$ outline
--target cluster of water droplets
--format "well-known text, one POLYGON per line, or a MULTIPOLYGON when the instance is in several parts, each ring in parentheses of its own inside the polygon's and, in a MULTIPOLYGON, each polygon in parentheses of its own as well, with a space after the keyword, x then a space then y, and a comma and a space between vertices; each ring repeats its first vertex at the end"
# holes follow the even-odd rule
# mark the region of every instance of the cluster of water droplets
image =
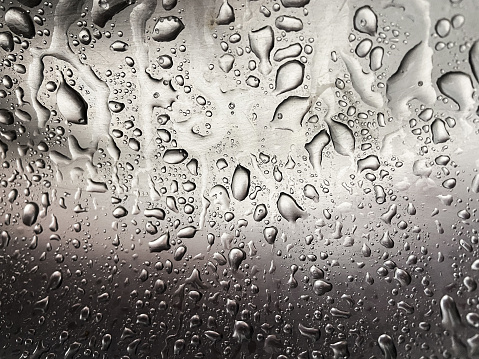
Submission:
POLYGON ((479 188, 477 155, 479 58, 475 6, 460 0, 392 2, 366 1, 281 0, 277 1, 87 0, 17 0, 0 3, 0 219, 0 356, 7 358, 281 358, 477 358, 479 353, 479 301, 476 297, 479 241, 476 217, 479 188))

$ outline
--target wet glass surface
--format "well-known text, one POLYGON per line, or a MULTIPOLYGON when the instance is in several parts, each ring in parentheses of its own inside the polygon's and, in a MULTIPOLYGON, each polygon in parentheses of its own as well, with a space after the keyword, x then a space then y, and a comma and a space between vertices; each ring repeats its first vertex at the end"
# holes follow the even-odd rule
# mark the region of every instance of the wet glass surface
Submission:
POLYGON ((0 357, 33 359, 124 358, 372 358, 479 358, 478 237, 477 213, 479 194, 478 83, 479 79, 478 6, 475 0, 273 0, 54 0, 1 0, 0 11, 0 357))

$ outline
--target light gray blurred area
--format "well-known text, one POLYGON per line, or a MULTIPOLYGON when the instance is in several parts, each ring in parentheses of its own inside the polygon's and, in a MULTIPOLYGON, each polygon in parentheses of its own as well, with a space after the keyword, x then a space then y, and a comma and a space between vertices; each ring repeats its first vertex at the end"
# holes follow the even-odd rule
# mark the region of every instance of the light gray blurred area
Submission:
POLYGON ((167 359, 171 358, 304 359, 479 359, 479 242, 477 214, 479 195, 479 101, 476 89, 479 85, 479 7, 476 0, 40 0, 0 0, 0 359, 167 359))

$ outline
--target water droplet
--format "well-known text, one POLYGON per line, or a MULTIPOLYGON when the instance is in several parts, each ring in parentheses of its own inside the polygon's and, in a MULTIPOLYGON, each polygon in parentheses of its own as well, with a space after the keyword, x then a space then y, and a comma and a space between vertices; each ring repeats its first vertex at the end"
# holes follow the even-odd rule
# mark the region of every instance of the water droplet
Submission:
POLYGON ((294 89, 301 85, 303 81, 304 74, 304 70, 305 66, 300 62, 296 60, 292 60, 280 66, 277 72, 276 77, 276 84, 275 91, 278 95, 294 89))
POLYGON ((87 124, 87 113, 88 105, 83 98, 78 92, 65 82, 63 74, 61 74, 60 84, 57 93, 57 104, 58 108, 65 120, 71 123, 84 125, 87 124))
POLYGON ((284 15, 278 17, 275 22, 275 25, 278 29, 283 30, 287 32, 296 31, 294 32, 299 31, 303 29, 303 24, 302 20, 298 18, 293 16, 284 15))
POLYGON ((354 27, 357 31, 368 34, 371 36, 375 36, 377 31, 377 17, 373 10, 368 6, 364 6, 356 10, 354 17, 354 27))
POLYGON ((232 178, 231 189, 233 197, 239 201, 243 201, 247 196, 249 192, 250 184, 250 171, 244 167, 240 165, 238 165, 235 170, 232 178))
POLYGON ((451 28, 451 23, 448 19, 442 18, 437 21, 435 28, 437 34, 442 38, 443 38, 449 35, 451 28))
POLYGON ((315 172, 319 173, 321 169, 321 165, 322 161, 323 151, 330 141, 330 138, 326 130, 322 130, 317 134, 316 134, 310 142, 305 145, 305 149, 306 149, 309 155, 309 160, 315 172))
POLYGON ((267 75, 271 72, 272 68, 270 61, 270 54, 272 49, 274 45, 274 34, 273 30, 270 26, 266 26, 257 30, 251 31, 248 36, 251 50, 256 56, 260 60, 259 66, 259 70, 263 75, 267 75))
POLYGON ((295 43, 285 47, 281 48, 277 50, 276 51, 273 58, 275 61, 280 62, 287 58, 296 57, 300 55, 302 51, 302 47, 300 43, 295 43))
POLYGON ((227 25, 235 21, 235 14, 233 8, 228 2, 227 0, 223 0, 223 1, 219 9, 218 15, 217 15, 216 19, 216 23, 219 25, 227 25))
POLYGON ((159 252, 168 250, 171 248, 170 243, 170 236, 169 232, 167 232, 163 234, 158 238, 154 240, 149 242, 148 244, 150 252, 159 252))
POLYGON ((166 150, 163 156, 163 159, 166 163, 171 164, 178 164, 182 162, 188 157, 188 153, 185 150, 181 149, 170 149, 166 150))
POLYGON ((277 201, 277 207, 280 214, 289 222, 296 222, 299 218, 304 219, 307 217, 307 213, 299 206, 293 197, 287 194, 282 191, 277 201))
POLYGON ((22 36, 29 39, 35 37, 35 29, 34 24, 28 12, 22 8, 16 7, 10 7, 6 12, 4 16, 5 22, 11 31, 17 35, 22 36))
POLYGON ((383 354, 385 359, 396 359, 397 357, 397 352, 396 347, 393 340, 390 336, 386 334, 382 334, 378 339, 378 343, 381 350, 383 354))
POLYGON ((450 72, 443 75, 437 80, 437 84, 440 91, 445 95, 451 98, 459 107, 460 111, 466 111, 470 109, 474 106, 473 93, 474 95, 474 89, 471 78, 468 74, 461 72, 450 72))
POLYGON ((25 206, 23 211, 22 222, 27 226, 31 226, 36 222, 39 212, 39 208, 37 204, 33 202, 27 202, 25 206))

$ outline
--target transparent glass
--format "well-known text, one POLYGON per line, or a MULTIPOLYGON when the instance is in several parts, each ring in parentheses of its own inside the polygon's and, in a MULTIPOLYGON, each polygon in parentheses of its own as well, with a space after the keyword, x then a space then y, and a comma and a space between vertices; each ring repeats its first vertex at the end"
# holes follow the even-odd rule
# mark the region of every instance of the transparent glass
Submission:
POLYGON ((479 80, 478 3, 473 0, 56 0, 0 0, 0 357, 29 359, 130 358, 336 358, 479 358, 479 299, 477 293, 479 263, 477 215, 479 186, 478 96, 475 90, 479 80))

